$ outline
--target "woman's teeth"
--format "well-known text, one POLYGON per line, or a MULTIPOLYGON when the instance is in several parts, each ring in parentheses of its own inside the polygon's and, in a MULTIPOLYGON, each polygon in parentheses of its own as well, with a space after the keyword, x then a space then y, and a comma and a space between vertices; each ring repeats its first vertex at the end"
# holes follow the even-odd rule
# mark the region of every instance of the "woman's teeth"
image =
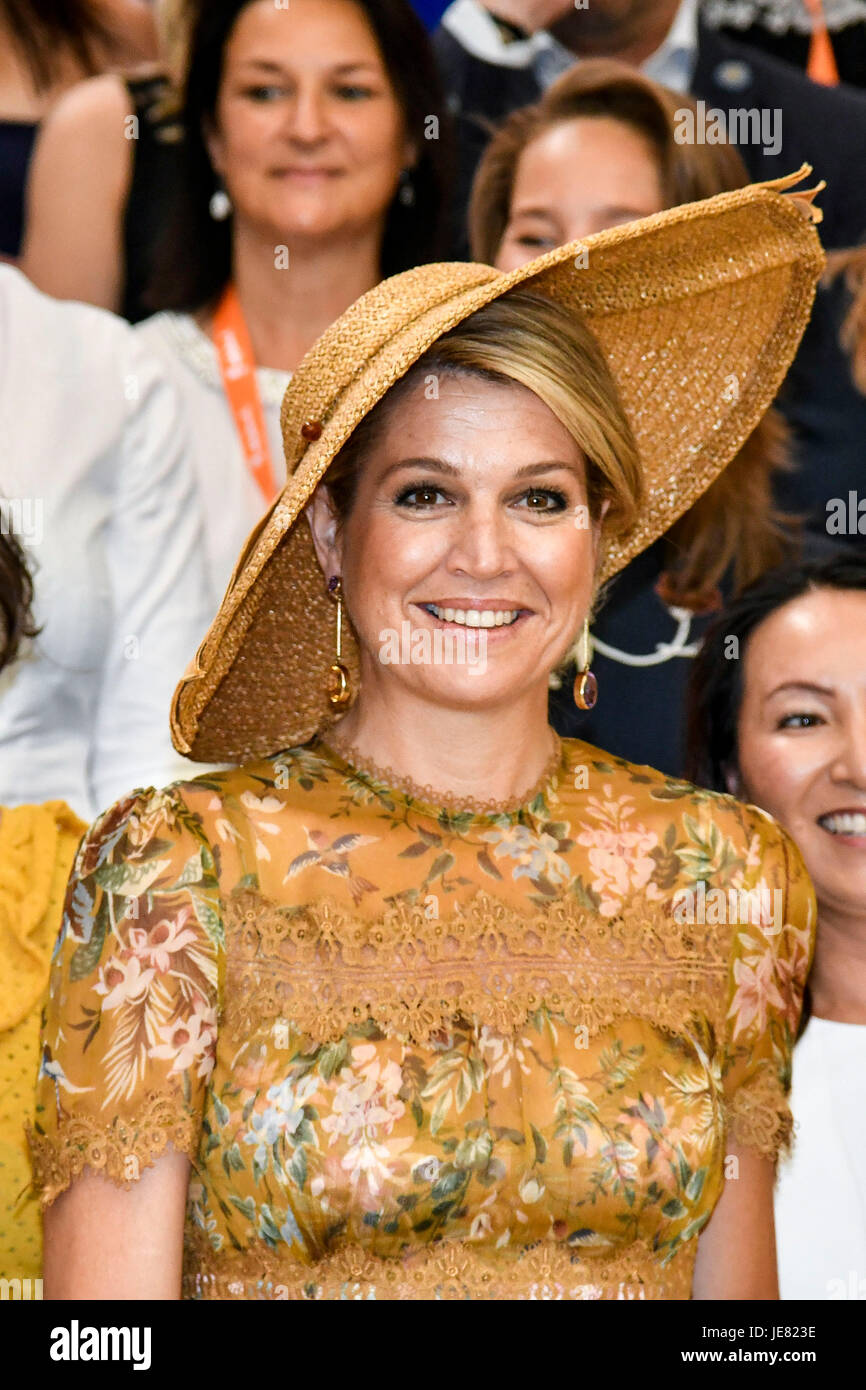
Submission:
POLYGON ((832 833, 842 835, 866 835, 866 813, 840 813, 823 816, 819 818, 819 824, 824 828, 832 833))
POLYGON ((435 616, 441 620, 471 627, 489 627, 508 625, 516 621, 522 610, 505 610, 501 611, 445 608, 441 608, 431 602, 423 606, 435 616))

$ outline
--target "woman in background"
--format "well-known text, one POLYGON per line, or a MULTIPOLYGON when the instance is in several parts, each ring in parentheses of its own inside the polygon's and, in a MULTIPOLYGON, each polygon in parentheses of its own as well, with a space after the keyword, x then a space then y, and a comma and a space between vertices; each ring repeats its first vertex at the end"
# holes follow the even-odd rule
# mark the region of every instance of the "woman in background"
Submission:
POLYGON ((60 302, 38 292, 17 268, 0 265, 0 413, 4 443, 0 456, 0 529, 15 533, 25 550, 34 588, 34 613, 40 630, 3 679, 0 695, 0 804, 11 806, 63 798, 81 816, 92 817, 121 787, 183 772, 184 765, 170 746, 166 709, 176 670, 205 629, 210 614, 201 521, 182 412, 165 372, 123 321, 89 305, 60 302))
MULTIPOLYGON (((29 166, 40 124, 67 88, 106 69, 139 62, 153 55, 154 38, 150 7, 139 0, 41 0, 38 6, 30 0, 0 0, 0 258, 15 259, 20 255, 24 216, 24 196, 29 166)), ((64 238, 53 246, 54 258, 61 259, 70 251, 64 238)))
POLYGON ((153 252, 178 179, 183 133, 178 111, 186 58, 187 32, 195 0, 156 0, 153 15, 159 38, 159 61, 125 73, 109 72, 78 83, 60 99, 39 134, 31 166, 27 197, 27 224, 21 266, 39 288, 57 298, 79 300, 112 310, 135 322, 149 314, 143 296, 153 270, 153 252))
MULTIPOLYGON (((702 786, 728 791, 772 813, 797 843, 817 892, 818 918, 815 955, 809 979, 811 1013, 794 1053, 792 1109, 797 1129, 792 1158, 782 1166, 775 1201, 781 1296, 786 1299, 862 1299, 866 1294, 866 1108, 862 1105, 866 1072, 866 559, 846 554, 833 559, 769 572, 727 606, 712 625, 691 671, 689 776, 702 786)), ((772 1001, 772 992, 754 999, 758 1009, 772 1001)))
MULTIPOLYGON (((489 145, 475 179, 470 211, 472 256, 507 271, 558 245, 676 206, 744 186, 749 176, 733 146, 679 143, 676 116, 690 102, 619 62, 601 59, 582 62, 552 86, 539 102, 512 114, 489 145)), ((689 663, 707 615, 720 605, 722 585, 737 588, 782 559, 792 545, 792 532, 772 501, 772 475, 788 464, 788 430, 773 410, 765 416, 724 473, 660 542, 632 562, 612 587, 593 626, 594 665, 604 697, 589 715, 576 710, 567 693, 570 682, 552 696, 554 723, 561 732, 580 736, 623 757, 682 775, 684 753, 681 718, 689 663)), ((732 379, 726 386, 732 397, 740 385, 732 379)))
POLYGON ((284 477, 278 411, 290 374, 323 329, 383 277, 439 256, 444 215, 446 127, 428 39, 407 0, 295 0, 287 11, 263 0, 223 0, 203 6, 192 32, 184 109, 184 170, 153 280, 153 304, 162 311, 137 329, 146 344, 162 358, 182 395, 188 416, 200 485, 214 605, 219 602, 243 540, 275 495, 284 477))

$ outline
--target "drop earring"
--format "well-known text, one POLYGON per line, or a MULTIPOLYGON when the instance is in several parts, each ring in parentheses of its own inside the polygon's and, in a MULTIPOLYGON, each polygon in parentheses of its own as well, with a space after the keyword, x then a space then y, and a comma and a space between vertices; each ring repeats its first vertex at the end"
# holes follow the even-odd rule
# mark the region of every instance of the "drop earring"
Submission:
POLYGON ((573 694, 575 705, 582 710, 589 710, 595 706, 598 696, 598 682, 590 668, 591 656, 591 645, 588 618, 585 618, 578 646, 578 673, 574 683, 573 694))
POLYGON ((328 581, 328 592, 337 604, 335 646, 335 658, 329 667, 326 691, 331 708, 341 709, 350 703, 353 695, 349 671, 342 659, 342 625, 343 603, 341 578, 333 574, 328 581))
POLYGON ((398 200, 404 206, 409 207, 415 204, 415 190, 411 175, 411 171, 408 167, 401 171, 399 188, 398 193, 398 200))

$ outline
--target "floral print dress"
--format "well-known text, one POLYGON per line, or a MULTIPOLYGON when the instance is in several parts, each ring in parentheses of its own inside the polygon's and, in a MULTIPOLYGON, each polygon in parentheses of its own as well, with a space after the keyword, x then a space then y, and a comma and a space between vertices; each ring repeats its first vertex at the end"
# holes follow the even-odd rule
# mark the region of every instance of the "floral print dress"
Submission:
POLYGON ((791 1051, 813 946, 814 895, 798 852, 774 820, 754 808, 614 759, 577 740, 561 740, 540 782, 519 804, 482 808, 448 801, 316 740, 262 762, 131 795, 104 812, 82 840, 70 880, 44 1024, 35 1124, 30 1133, 36 1183, 47 1205, 88 1165, 128 1185, 171 1144, 191 1159, 184 1251, 184 1297, 304 1299, 689 1298, 697 1243, 725 1182, 728 1134, 772 1159, 788 1140, 791 1051))

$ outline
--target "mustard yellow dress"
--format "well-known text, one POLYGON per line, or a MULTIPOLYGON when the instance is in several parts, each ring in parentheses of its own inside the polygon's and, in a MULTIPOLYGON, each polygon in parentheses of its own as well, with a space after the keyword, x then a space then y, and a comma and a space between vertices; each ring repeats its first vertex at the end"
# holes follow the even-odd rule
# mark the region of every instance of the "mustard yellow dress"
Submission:
POLYGON ((0 1278, 30 1280, 41 1277, 41 1224, 39 1206, 31 1191, 30 1162, 24 1127, 33 1118, 34 1082, 39 1056, 40 1012, 48 981, 50 957, 60 923, 66 885, 74 853, 86 826, 63 801, 0 809, 0 1278))
POLYGON ((172 1143, 192 1160, 184 1244, 184 1297, 224 1299, 689 1298, 698 1238, 723 1188, 727 1133, 771 1158, 788 1139, 791 1053, 813 941, 815 900, 800 855, 775 822, 755 809, 614 759, 579 741, 562 741, 539 783, 521 804, 485 808, 449 801, 316 741, 260 763, 129 796, 94 822, 75 862, 44 1032, 33 1153, 42 1200, 49 1203, 87 1165, 131 1183, 172 1143))

